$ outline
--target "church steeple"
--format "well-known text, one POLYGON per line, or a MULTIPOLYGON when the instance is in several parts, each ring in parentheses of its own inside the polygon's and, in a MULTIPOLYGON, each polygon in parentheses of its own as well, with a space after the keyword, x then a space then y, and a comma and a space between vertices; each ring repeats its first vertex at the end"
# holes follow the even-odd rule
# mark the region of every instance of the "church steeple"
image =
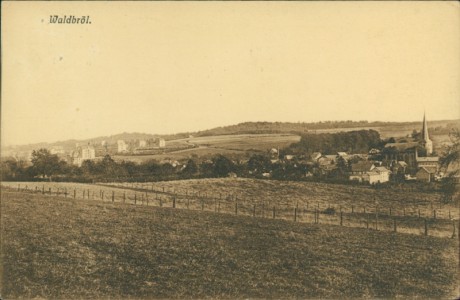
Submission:
POLYGON ((433 150, 433 144, 429 137, 428 128, 425 113, 424 111, 423 121, 422 132, 421 131, 422 137, 422 143, 425 149, 426 149, 427 155, 428 155, 432 154, 433 150))

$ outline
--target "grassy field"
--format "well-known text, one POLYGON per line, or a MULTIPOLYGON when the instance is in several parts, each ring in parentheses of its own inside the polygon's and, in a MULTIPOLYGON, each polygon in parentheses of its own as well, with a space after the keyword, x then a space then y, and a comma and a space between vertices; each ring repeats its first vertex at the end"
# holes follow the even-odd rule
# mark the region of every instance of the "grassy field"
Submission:
POLYGON ((227 155, 231 155, 241 157, 248 157, 255 152, 265 152, 273 148, 282 148, 300 140, 300 135, 280 134, 241 134, 237 135, 208 136, 204 137, 192 137, 184 139, 173 140, 167 141, 167 147, 172 148, 170 147, 185 148, 162 154, 127 156, 113 156, 117 160, 126 160, 140 162, 153 159, 158 160, 168 159, 179 160, 185 160, 193 157, 209 159, 218 154, 227 155))
POLYGON ((451 298, 457 295, 458 240, 380 232, 334 226, 306 224, 289 222, 165 208, 147 207, 45 196, 2 189, 2 295, 4 299, 23 298, 234 298, 336 298, 367 297, 392 298, 396 297, 451 298))
POLYGON ((262 218, 272 218, 275 209, 275 218, 307 223, 316 223, 376 229, 386 231, 395 231, 395 225, 398 232, 420 235, 427 235, 450 238, 458 228, 458 212, 458 207, 452 204, 441 204, 439 193, 431 193, 412 191, 405 189, 392 189, 376 190, 369 187, 307 182, 296 182, 232 178, 222 179, 205 179, 144 183, 119 183, 87 184, 44 182, 40 183, 24 182, 20 183, 2 182, 3 186, 54 196, 65 196, 69 198, 99 200, 107 202, 126 203, 148 206, 174 207, 184 209, 210 211, 262 218))

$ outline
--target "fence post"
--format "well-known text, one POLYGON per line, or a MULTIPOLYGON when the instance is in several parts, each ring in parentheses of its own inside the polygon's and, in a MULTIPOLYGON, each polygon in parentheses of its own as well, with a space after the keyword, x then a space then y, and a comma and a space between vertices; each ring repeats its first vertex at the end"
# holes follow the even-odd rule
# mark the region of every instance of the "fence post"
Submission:
POLYGON ((449 208, 449 219, 451 219, 451 212, 449 208))
POLYGON ((273 219, 275 219, 276 215, 276 209, 274 205, 273 207, 273 219))
POLYGON ((49 189, 49 194, 51 195, 52 194, 51 187, 49 189))
POLYGON ((319 218, 320 212, 318 208, 317 213, 317 224, 319 224, 319 218))
POLYGON ((202 198, 201 202, 202 204, 201 210, 204 211, 204 201, 202 198))
POLYGON ((294 222, 298 221, 297 220, 297 207, 295 207, 294 212, 294 222))
POLYGON ((340 226, 343 226, 343 214, 344 213, 340 212, 340 226))
POLYGON ((436 219, 436 209, 434 209, 433 212, 433 218, 436 219))
POLYGON ((18 184, 18 189, 16 190, 20 191, 20 184, 18 184))
POLYGON ((137 202, 137 195, 135 192, 134 199, 134 203, 136 206, 137 202))
POLYGON ((76 189, 74 189, 73 199, 74 198, 75 200, 76 196, 76 189))
POLYGON ((174 194, 173 199, 173 208, 176 208, 176 197, 174 194))
POLYGON ((114 191, 112 191, 112 204, 114 201, 114 191))
POLYGON ((427 236, 428 235, 428 231, 427 220, 425 217, 424 222, 424 235, 427 236))
POLYGON ((256 217, 256 206, 254 203, 253 208, 253 217, 256 217))
POLYGON ((378 205, 376 208, 376 217, 375 226, 375 230, 378 230, 378 205))
POLYGON ((45 194, 45 189, 43 184, 42 187, 42 194, 45 194))
POLYGON ((218 213, 220 213, 220 199, 218 202, 218 213))
POLYGON ((190 200, 187 196, 187 209, 189 209, 190 200))
POLYGON ((126 192, 124 192, 123 195, 123 203, 125 203, 126 197, 126 192))

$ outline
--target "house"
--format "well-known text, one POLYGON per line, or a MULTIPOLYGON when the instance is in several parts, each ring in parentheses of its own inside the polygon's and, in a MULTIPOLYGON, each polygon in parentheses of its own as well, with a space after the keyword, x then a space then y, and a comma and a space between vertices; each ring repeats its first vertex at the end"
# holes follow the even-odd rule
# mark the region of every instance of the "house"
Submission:
POLYGON ((426 183, 433 182, 435 179, 435 172, 433 172, 432 168, 431 170, 425 167, 420 167, 420 168, 416 174, 416 180, 422 182, 428 182, 426 183))
POLYGON ((368 172, 369 178, 369 183, 371 184, 380 183, 384 183, 389 181, 390 177, 391 171, 386 168, 387 167, 380 166, 379 167, 375 167, 372 171, 368 172))
POLYGON ((317 160, 320 166, 325 165, 336 164, 337 160, 337 155, 323 155, 317 160))
POLYGON ((375 148, 371 148, 373 149, 369 150, 368 154, 371 155, 376 155, 380 154, 380 150, 379 150, 375 148))
POLYGON ((117 152, 119 153, 123 153, 128 152, 128 144, 123 140, 118 140, 117 143, 118 149, 117 147, 117 152))
POLYGON ((139 146, 140 148, 144 148, 148 145, 147 144, 146 140, 139 140, 139 146))
POLYGON ((96 152, 94 147, 90 145, 89 145, 82 147, 78 147, 74 152, 73 150, 71 157, 74 165, 81 166, 84 160, 91 160, 95 159, 96 155, 96 152))
POLYGON ((158 145, 161 149, 162 148, 166 146, 166 142, 165 139, 161 138, 159 138, 158 141, 158 145))
POLYGON ((425 168, 431 172, 432 172, 436 174, 439 170, 439 157, 417 157, 416 160, 418 168, 424 167, 425 168))
POLYGON ((369 181, 369 177, 368 172, 372 171, 375 167, 376 168, 374 164, 370 161, 360 161, 351 165, 351 170, 349 174, 349 180, 354 180, 360 182, 369 181))
POLYGON ((285 155, 285 159, 289 161, 293 159, 295 156, 293 155, 285 155))
POLYGON ((361 161, 357 163, 351 165, 351 171, 349 175, 349 180, 355 180, 359 182, 368 182, 371 184, 388 182, 390 178, 391 171, 385 167, 381 166, 376 166, 370 161, 361 161))
POLYGON ((323 155, 319 152, 313 152, 310 157, 311 160, 315 162, 323 155))

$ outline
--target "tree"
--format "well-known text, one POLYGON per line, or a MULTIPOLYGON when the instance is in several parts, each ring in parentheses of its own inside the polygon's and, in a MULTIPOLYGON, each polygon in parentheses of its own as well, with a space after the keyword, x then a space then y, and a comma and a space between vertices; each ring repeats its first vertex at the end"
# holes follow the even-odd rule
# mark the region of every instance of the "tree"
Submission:
POLYGON ((60 171, 61 167, 58 156, 50 153, 49 150, 43 148, 38 150, 34 150, 32 153, 32 157, 31 161, 34 172, 38 175, 49 178, 51 182, 51 176, 54 175, 60 171))
POLYGON ((248 162, 248 170, 254 174, 256 175, 260 175, 264 173, 269 172, 271 169, 271 162, 269 158, 263 155, 257 154, 253 154, 255 155, 252 155, 248 162))
POLYGON ((198 167, 194 160, 190 159, 189 159, 185 167, 181 172, 187 175, 193 175, 197 173, 198 171, 198 167))
POLYGON ((445 148, 444 154, 441 158, 440 162, 442 167, 445 168, 447 175, 442 181, 441 184, 443 195, 442 200, 445 202, 451 202, 458 191, 457 187, 458 183, 458 176, 460 173, 460 132, 458 128, 454 128, 449 135, 452 143, 445 148))
POLYGON ((234 171, 235 167, 232 161, 226 157, 222 155, 219 155, 213 159, 213 166, 214 164, 213 172, 214 176, 219 177, 224 177, 228 176, 229 173, 234 171))

